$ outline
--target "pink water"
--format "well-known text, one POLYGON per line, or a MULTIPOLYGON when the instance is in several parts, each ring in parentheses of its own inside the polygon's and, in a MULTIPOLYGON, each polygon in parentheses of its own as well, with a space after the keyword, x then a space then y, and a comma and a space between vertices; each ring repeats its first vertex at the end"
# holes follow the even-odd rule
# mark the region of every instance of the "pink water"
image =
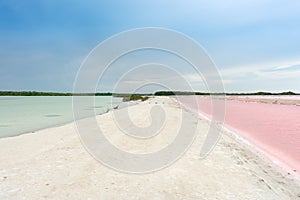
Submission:
MULTIPOLYGON (((234 100, 227 100, 226 105, 225 126, 234 131, 242 137, 262 150, 273 160, 281 163, 299 174, 300 170, 300 106, 292 105, 284 105, 260 103, 246 102, 234 100)), ((183 96, 178 99, 181 103, 198 112, 204 113, 207 117, 211 117, 212 113, 212 108, 210 98, 204 97, 197 97, 198 105, 194 102, 194 97, 190 96, 183 96)))

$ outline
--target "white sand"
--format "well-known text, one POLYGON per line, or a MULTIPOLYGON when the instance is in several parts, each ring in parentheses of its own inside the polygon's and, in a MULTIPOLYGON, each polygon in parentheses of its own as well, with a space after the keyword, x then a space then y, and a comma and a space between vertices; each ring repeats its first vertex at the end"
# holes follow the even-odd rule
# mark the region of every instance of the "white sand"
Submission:
MULTIPOLYGON (((276 168, 268 161, 247 148, 228 135, 224 134, 213 152, 203 160, 199 159, 199 152, 209 125, 207 121, 199 118, 199 136, 184 156, 171 166, 153 173, 141 175, 124 174, 107 168, 95 160, 85 151, 75 130, 73 123, 11 138, 0 139, 0 199, 141 199, 271 199, 300 199, 300 182, 291 175, 276 168)), ((151 152, 171 142, 174 131, 178 127, 181 110, 177 104, 168 98, 160 97, 130 107, 131 119, 139 126, 147 125, 152 122, 147 109, 153 105, 160 105, 164 107, 167 119, 162 131, 163 135, 158 135, 148 141, 138 141, 123 135, 114 124, 111 113, 98 116, 98 120, 110 141, 120 148, 134 152, 151 152)), ((191 118, 197 118, 193 114, 189 114, 191 118)))

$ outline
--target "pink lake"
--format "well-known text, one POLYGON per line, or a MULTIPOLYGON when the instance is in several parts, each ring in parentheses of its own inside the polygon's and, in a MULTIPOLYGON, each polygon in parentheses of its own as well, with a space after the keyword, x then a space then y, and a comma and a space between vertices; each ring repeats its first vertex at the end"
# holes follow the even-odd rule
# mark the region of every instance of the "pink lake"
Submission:
MULTIPOLYGON (((276 161, 296 172, 299 174, 300 170, 300 106, 294 105, 285 105, 254 102, 245 102, 237 100, 227 100, 226 104, 225 127, 233 131, 256 146, 267 154, 274 161, 276 161)), ((182 104, 196 112, 201 113, 209 117, 211 116, 212 110, 211 102, 209 97, 197 97, 198 107, 193 96, 180 96, 178 99, 182 104)))

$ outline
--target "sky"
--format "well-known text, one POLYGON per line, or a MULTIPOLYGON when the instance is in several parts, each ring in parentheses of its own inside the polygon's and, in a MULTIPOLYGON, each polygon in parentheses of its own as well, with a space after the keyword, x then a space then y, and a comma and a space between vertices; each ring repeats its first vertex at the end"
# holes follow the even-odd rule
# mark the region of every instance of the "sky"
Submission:
MULTIPOLYGON (((21 91, 25 90, 69 92, 73 90, 74 81, 81 64, 92 49, 102 41, 120 32, 135 28, 156 27, 171 29, 182 33, 192 38, 202 46, 217 66, 222 78, 226 92, 246 92, 267 91, 276 92, 289 91, 300 92, 300 1, 294 0, 283 1, 275 0, 247 0, 243 1, 235 0, 223 1, 219 0, 205 1, 198 0, 176 1, 157 0, 147 1, 132 0, 120 1, 112 0, 108 1, 94 0, 89 1, 61 0, 29 0, 25 1, 15 0, 0 0, 0 90, 8 90, 21 91)), ((189 80, 195 90, 203 90, 199 79, 185 66, 180 73, 189 80)), ((107 91, 113 87, 114 81, 122 74, 112 73, 105 78, 100 90, 107 91)), ((155 77, 155 71, 146 70, 151 77, 155 77)), ((127 58, 127 62, 134 59, 127 58)))

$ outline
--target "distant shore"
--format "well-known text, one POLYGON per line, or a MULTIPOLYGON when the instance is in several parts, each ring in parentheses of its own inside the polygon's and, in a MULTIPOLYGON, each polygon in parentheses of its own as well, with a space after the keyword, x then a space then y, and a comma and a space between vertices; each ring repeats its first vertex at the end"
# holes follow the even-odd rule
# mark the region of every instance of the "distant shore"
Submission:
POLYGON ((163 96, 184 95, 218 95, 239 96, 244 96, 261 95, 259 96, 266 95, 299 95, 300 97, 300 94, 290 91, 273 93, 271 92, 262 92, 236 93, 216 93, 200 92, 178 91, 158 91, 154 93, 139 93, 135 94, 125 93, 100 92, 90 93, 86 93, 56 92, 51 92, 31 91, 0 91, 0 96, 105 96, 126 97, 130 97, 131 95, 146 96, 163 96))

